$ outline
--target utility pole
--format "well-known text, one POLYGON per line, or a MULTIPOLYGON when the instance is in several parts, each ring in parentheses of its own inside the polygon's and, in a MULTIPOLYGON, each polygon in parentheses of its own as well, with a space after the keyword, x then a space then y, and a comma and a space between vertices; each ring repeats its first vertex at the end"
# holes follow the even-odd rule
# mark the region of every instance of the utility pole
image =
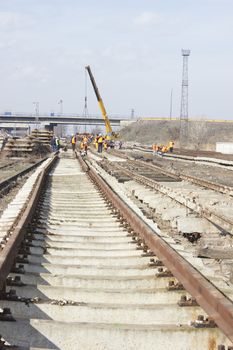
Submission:
POLYGON ((62 117, 63 113, 63 101, 61 98, 58 103, 60 106, 60 114, 62 117))
MULTIPOLYGON (((63 114, 63 101, 61 98, 58 103, 60 106, 60 116, 64 115, 63 114)), ((64 127, 61 123, 59 130, 60 128, 60 133, 62 138, 65 130, 65 125, 64 127)))
POLYGON ((172 117, 173 102, 173 89, 171 89, 170 102, 170 121, 172 117))
POLYGON ((33 104, 35 107, 35 115, 36 125, 36 129, 38 129, 39 117, 39 102, 37 101, 38 102, 33 102, 33 104))
POLYGON ((134 119, 135 111, 132 107, 131 112, 131 119, 134 119))
POLYGON ((185 146, 186 143, 187 145, 188 135, 188 58, 190 55, 190 50, 184 49, 182 49, 183 62, 182 83, 181 100, 180 121, 180 148, 185 146))
MULTIPOLYGON (((87 101, 87 96, 85 96, 84 111, 84 115, 85 119, 86 120, 88 116, 88 112, 87 101)), ((86 133, 87 129, 87 125, 85 120, 85 133, 86 133)))

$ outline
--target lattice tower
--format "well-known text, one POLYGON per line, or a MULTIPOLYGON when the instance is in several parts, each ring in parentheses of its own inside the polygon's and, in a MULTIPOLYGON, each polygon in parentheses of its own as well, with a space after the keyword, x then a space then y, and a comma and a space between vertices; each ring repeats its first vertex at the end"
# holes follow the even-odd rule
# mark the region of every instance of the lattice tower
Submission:
POLYGON ((188 58, 190 55, 190 50, 186 50, 182 49, 183 63, 182 83, 181 100, 180 121, 180 147, 184 147, 188 140, 188 58))

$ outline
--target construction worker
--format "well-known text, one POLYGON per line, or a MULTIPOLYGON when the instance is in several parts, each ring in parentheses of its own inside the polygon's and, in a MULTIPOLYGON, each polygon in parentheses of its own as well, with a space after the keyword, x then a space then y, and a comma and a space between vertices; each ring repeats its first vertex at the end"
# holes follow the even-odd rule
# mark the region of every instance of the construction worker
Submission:
POLYGON ((74 135, 73 134, 71 140, 72 150, 75 151, 76 143, 76 136, 74 135))
POLYGON ((108 142, 106 139, 103 144, 104 146, 104 150, 107 151, 109 144, 108 146, 108 142))
POLYGON ((157 144, 154 143, 152 146, 153 155, 155 155, 157 151, 157 144))
POLYGON ((53 138, 51 140, 50 144, 52 148, 52 151, 55 152, 56 150, 56 138, 54 135, 53 138))
POLYGON ((103 138, 102 133, 101 135, 100 133, 97 141, 98 145, 98 153, 102 153, 103 145, 103 138))
POLYGON ((59 151, 60 147, 60 141, 59 137, 56 137, 55 139, 55 143, 56 151, 59 151))
POLYGON ((95 147, 98 151, 98 137, 99 137, 97 134, 94 140, 95 147))
POLYGON ((88 139, 86 135, 83 137, 82 144, 83 142, 83 147, 85 154, 87 154, 88 144, 88 139))
POLYGON ((170 141, 168 147, 169 150, 172 154, 174 146, 174 141, 170 141))
POLYGON ((167 146, 163 146, 161 152, 162 150, 162 154, 166 153, 168 151, 168 147, 167 146))

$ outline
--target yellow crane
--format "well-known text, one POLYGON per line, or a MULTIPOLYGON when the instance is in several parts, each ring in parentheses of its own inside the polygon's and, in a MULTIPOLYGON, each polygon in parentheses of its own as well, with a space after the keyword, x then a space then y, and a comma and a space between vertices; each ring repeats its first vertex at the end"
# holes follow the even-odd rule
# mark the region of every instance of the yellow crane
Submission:
POLYGON ((114 135, 109 119, 107 115, 107 114, 103 101, 101 97, 98 89, 93 75, 91 70, 90 66, 87 66, 85 67, 89 75, 94 91, 100 108, 105 124, 105 128, 108 140, 109 139, 111 139, 114 135))

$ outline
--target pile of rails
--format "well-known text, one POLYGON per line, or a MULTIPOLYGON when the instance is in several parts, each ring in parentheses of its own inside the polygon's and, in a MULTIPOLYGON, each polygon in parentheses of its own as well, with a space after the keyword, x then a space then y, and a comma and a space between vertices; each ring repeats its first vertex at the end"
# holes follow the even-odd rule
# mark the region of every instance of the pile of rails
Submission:
POLYGON ((35 141, 36 139, 37 143, 39 141, 44 145, 50 146, 50 143, 53 136, 53 131, 41 130, 36 129, 32 131, 31 135, 35 141))
POLYGON ((9 138, 4 148, 4 153, 9 157, 18 157, 36 155, 34 156, 42 155, 46 155, 44 154, 51 152, 50 143, 53 136, 52 132, 44 130, 37 130, 37 129, 32 131, 31 135, 28 136, 23 138, 9 138))

